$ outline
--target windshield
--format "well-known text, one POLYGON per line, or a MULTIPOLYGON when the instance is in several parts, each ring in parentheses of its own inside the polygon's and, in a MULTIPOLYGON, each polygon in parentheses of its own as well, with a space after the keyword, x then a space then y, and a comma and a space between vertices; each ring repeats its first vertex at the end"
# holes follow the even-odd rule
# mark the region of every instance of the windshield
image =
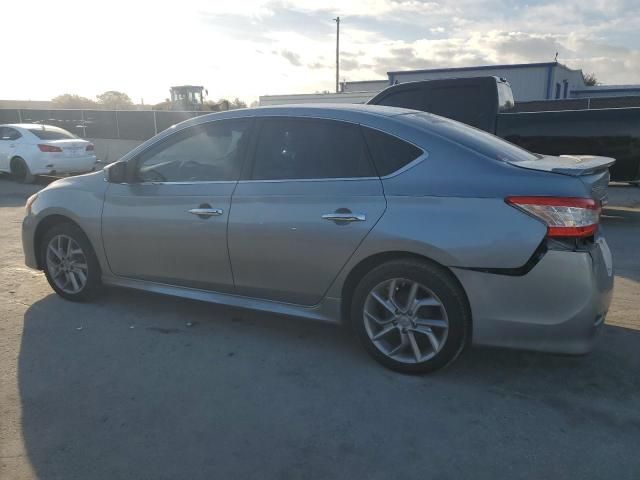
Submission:
POLYGON ((63 129, 57 127, 47 126, 40 127, 35 127, 26 129, 35 135, 40 139, 45 140, 57 140, 74 139, 79 138, 69 132, 63 129))
POLYGON ((429 129, 459 144, 478 152, 491 158, 506 162, 515 162, 537 160, 539 156, 489 133, 453 120, 431 114, 425 112, 409 114, 419 122, 427 125, 429 129))

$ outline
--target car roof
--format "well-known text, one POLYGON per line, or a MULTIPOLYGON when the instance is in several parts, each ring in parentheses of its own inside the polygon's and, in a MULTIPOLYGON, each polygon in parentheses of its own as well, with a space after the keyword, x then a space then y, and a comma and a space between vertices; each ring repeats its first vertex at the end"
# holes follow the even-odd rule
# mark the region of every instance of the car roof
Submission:
POLYGON ((306 103, 304 104, 291 104, 272 106, 255 107, 253 110, 261 112, 265 112, 269 110, 279 111, 284 110, 289 110, 293 113, 306 110, 323 111, 344 111, 351 112, 366 113, 384 116, 392 116, 405 114, 413 111, 405 108, 395 107, 362 104, 340 103, 306 103))
POLYGON ((373 116, 382 117, 392 117, 416 112, 409 109, 385 106, 357 104, 293 104, 247 108, 201 115, 184 123, 201 123, 217 119, 273 116, 316 117, 333 119, 352 120, 356 121, 361 118, 373 116))

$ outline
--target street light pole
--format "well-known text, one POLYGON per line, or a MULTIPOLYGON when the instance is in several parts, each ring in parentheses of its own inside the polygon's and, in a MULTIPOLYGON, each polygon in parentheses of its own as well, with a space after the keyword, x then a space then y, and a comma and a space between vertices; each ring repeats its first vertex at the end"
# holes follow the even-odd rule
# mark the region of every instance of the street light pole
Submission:
POLYGON ((336 93, 339 93, 339 49, 340 27, 340 18, 339 16, 333 19, 336 23, 337 28, 336 35, 336 72, 335 89, 336 93))

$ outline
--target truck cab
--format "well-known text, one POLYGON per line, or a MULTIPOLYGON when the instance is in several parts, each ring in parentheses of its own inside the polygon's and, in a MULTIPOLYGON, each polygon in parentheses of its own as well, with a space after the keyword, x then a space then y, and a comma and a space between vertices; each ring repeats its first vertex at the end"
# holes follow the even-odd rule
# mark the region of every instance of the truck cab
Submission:
POLYGON ((454 78, 419 81, 393 85, 384 90, 367 102, 369 104, 393 106, 425 111, 450 118, 475 127, 491 133, 496 133, 496 119, 498 113, 509 111, 514 107, 514 100, 510 85, 505 79, 493 76, 486 77, 454 78))
POLYGON ((611 157, 617 160, 610 170, 612 180, 640 184, 640 107, 579 109, 571 110, 552 110, 554 100, 548 101, 550 110, 523 111, 515 105, 510 85, 504 78, 489 76, 485 77, 455 78, 410 82, 389 86, 366 103, 370 104, 400 107, 428 112, 462 122, 495 135, 531 151, 546 155, 574 154, 611 157))

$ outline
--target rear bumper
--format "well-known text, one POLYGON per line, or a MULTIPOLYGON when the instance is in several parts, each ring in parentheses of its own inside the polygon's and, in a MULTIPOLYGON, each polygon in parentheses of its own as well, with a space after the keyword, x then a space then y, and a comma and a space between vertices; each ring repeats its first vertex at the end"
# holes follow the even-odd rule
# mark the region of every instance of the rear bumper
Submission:
POLYGON ((473 344, 572 354, 582 354, 590 351, 599 331, 602 326, 611 301, 613 285, 613 272, 610 253, 603 237, 588 251, 567 251, 549 250, 534 268, 524 276, 506 276, 461 269, 453 269, 468 295, 473 317, 473 344))
POLYGON ((52 156, 43 160, 41 159, 33 169, 31 173, 37 175, 71 174, 84 173, 92 171, 95 167, 97 159, 95 155, 85 155, 87 156, 75 157, 64 157, 56 158, 52 156))

